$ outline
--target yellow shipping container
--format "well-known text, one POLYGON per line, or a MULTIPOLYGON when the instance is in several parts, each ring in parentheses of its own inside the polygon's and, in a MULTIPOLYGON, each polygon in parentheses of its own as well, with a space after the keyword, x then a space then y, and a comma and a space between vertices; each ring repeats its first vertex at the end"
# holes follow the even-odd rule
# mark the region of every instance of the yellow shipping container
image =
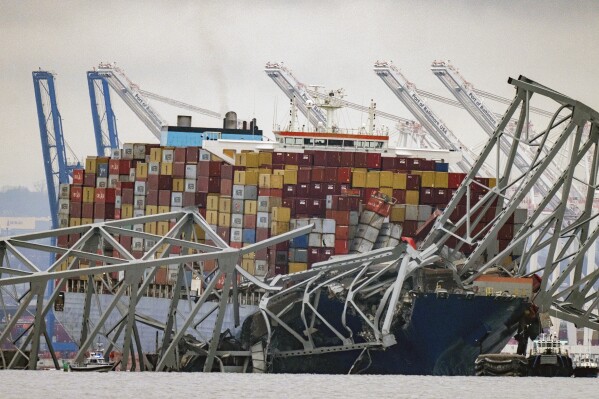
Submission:
POLYGON ((132 204, 122 204, 121 207, 121 219, 125 219, 132 218, 133 216, 133 212, 134 208, 132 204))
POLYGON ((184 192, 185 188, 185 179, 173 179, 173 181, 172 190, 175 192, 184 192))
POLYGON ((150 162, 161 162, 162 160, 162 148, 160 147, 155 147, 150 149, 150 162))
POLYGON ((255 274, 255 261, 251 259, 242 259, 242 268, 251 274, 255 274))
POLYGON ((283 169, 274 169, 273 172, 273 174, 278 176, 281 175, 279 176, 284 176, 285 172, 285 170, 283 169))
POLYGON ((169 226, 169 222, 167 221, 159 221, 161 222, 157 222, 157 226, 156 231, 158 235, 163 236, 167 234, 170 229, 169 226))
POLYGON ((87 156, 85 162, 85 172, 88 173, 96 174, 97 172, 97 156, 87 156))
POLYGON ((416 175, 422 176, 423 172, 424 171, 418 170, 413 170, 409 173, 416 175))
POLYGON ((256 215, 257 213, 257 201, 255 200, 245 200, 244 203, 244 214, 249 215, 256 215))
MULTIPOLYGON (((270 183, 271 187, 269 188, 278 189, 282 189, 284 184, 284 175, 276 175, 272 174, 270 179, 270 183)), ((296 182, 297 180, 297 173, 296 175, 296 182)))
POLYGON ((366 171, 358 170, 354 170, 352 173, 352 187, 357 188, 362 188, 366 187, 366 179, 367 173, 366 171))
POLYGON ((93 223, 93 219, 91 218, 81 218, 81 223, 80 221, 81 225, 93 224, 91 223, 93 223))
POLYGON ((285 170, 293 170, 297 171, 299 168, 299 166, 297 165, 289 165, 287 163, 284 167, 285 170))
POLYGON ((218 217, 218 226, 221 227, 230 227, 230 223, 231 215, 230 213, 223 213, 219 212, 218 217))
POLYGON ((431 188, 435 187, 435 172, 433 171, 422 171, 421 174, 421 187, 424 187, 431 188))
POLYGON ((496 178, 489 178, 489 188, 491 188, 496 187, 497 183, 496 178))
POLYGON ((272 153, 268 152, 260 152, 259 155, 259 164, 262 165, 272 165, 272 153))
POLYGON ((148 174, 148 164, 144 162, 138 162, 136 165, 136 178, 143 178, 141 179, 147 178, 148 174))
POLYGON ((448 172, 435 172, 435 182, 434 187, 437 188, 448 188, 448 172))
POLYGON ((404 190, 406 189, 407 179, 407 174, 405 173, 394 173, 393 178, 393 189, 399 189, 404 190))
POLYGON ((378 171, 368 171, 366 175, 366 188, 379 188, 380 186, 380 172, 378 171))
POLYGON ((93 203, 95 198, 95 188, 91 187, 83 187, 83 193, 82 202, 87 203, 93 203))
POLYGON ((236 153, 234 157, 234 165, 239 166, 245 166, 246 157, 245 157, 243 153, 236 153))
POLYGON ((235 171, 234 178, 234 184, 239 185, 258 185, 258 179, 259 175, 258 170, 246 170, 244 171, 235 171))
POLYGON ((173 171, 173 163, 171 162, 162 162, 160 165, 160 174, 163 175, 172 175, 173 171))
MULTIPOLYGON (((283 183, 286 184, 292 185, 296 185, 297 183, 297 169, 293 170, 288 170, 287 168, 284 173, 283 183)), ((296 166, 297 168, 297 165, 293 165, 291 166, 296 166)))
POLYGON ((231 213, 231 198, 229 197, 220 197, 219 201, 218 210, 220 212, 227 213, 231 213))
POLYGON ((166 213, 170 212, 170 206, 158 206, 158 213, 166 213))
POLYGON ((146 215, 154 215, 158 213, 158 206, 152 205, 146 205, 145 212, 146 215))
POLYGON ((276 222, 289 222, 290 220, 291 213, 291 209, 286 207, 273 207, 272 210, 272 220, 276 222))
POLYGON ((218 211, 214 210, 207 210, 206 213, 206 220, 208 224, 213 225, 217 225, 219 220, 218 219, 218 211))
POLYGON ((260 174, 259 177, 259 187, 262 188, 271 188, 271 174, 260 174))
POLYGON ((282 222, 272 221, 271 224, 271 236, 273 236, 288 232, 289 230, 289 223, 287 222, 282 222))
POLYGON ((204 240, 205 238, 205 231, 200 227, 202 226, 196 225, 194 223, 194 228, 197 240, 204 240))
POLYGON ((246 162, 245 166, 248 167, 256 167, 256 168, 260 166, 259 159, 259 154, 256 152, 249 152, 244 154, 242 154, 246 156, 246 162))
POLYGON ((413 205, 419 205, 419 191, 417 190, 406 190, 406 204, 413 205))
POLYGON ((219 207, 219 198, 218 194, 208 194, 207 197, 206 209, 209 210, 218 211, 219 207))
POLYGON ((255 260, 255 252, 251 252, 253 253, 248 253, 243 255, 242 258, 244 259, 248 259, 255 260))
POLYGON ((393 172, 389 171, 381 171, 380 174, 380 187, 385 187, 392 188, 393 186, 394 175, 393 172))
POLYGON ((393 197, 393 189, 389 187, 382 187, 378 190, 382 193, 388 196, 389 197, 393 197))
POLYGON ((307 263, 290 262, 288 265, 288 271, 290 274, 293 273, 302 272, 307 270, 307 263))
POLYGON ((397 204, 392 207, 390 217, 390 221, 393 222, 404 222, 405 220, 405 205, 403 204, 397 204))
POLYGON ((144 231, 149 234, 156 234, 157 228, 156 222, 149 222, 144 224, 144 231))

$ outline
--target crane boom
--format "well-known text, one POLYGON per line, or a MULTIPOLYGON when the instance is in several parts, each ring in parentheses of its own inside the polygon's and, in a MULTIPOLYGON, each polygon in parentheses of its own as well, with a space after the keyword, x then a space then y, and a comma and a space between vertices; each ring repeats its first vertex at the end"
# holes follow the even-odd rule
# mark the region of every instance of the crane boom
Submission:
POLYGON ((213 111, 203 108, 185 103, 184 102, 168 98, 164 96, 154 93, 145 90, 139 89, 139 92, 146 97, 183 109, 185 109, 205 115, 213 118, 222 119, 221 113, 213 111))
POLYGON ((374 66, 375 73, 380 77, 416 118, 418 121, 442 148, 454 151, 462 150, 463 160, 457 163, 462 171, 466 172, 470 171, 475 162, 477 155, 465 145, 446 127, 444 123, 432 110, 421 97, 417 91, 415 85, 407 80, 399 70, 391 62, 383 62, 377 61, 374 66))
POLYGON ((100 64, 95 72, 100 76, 105 79, 110 86, 132 110, 136 115, 157 138, 160 139, 162 127, 168 125, 165 119, 152 107, 136 85, 127 77, 122 69, 111 64, 100 64))

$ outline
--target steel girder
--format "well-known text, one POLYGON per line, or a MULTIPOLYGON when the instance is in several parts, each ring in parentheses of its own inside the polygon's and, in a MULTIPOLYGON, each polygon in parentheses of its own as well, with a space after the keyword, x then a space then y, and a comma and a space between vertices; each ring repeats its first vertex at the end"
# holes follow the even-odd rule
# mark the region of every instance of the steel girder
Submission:
POLYGON ((599 275, 593 259, 585 260, 585 253, 599 238, 597 223, 598 211, 592 207, 597 197, 597 168, 599 164, 599 113, 585 105, 553 90, 524 77, 508 80, 516 88, 516 95, 472 169, 454 195, 450 203, 422 244, 423 248, 434 246, 441 249, 451 237, 459 241, 458 249, 468 247, 470 253, 459 272, 466 285, 490 268, 498 265, 516 249, 522 254, 515 259, 514 274, 522 276, 537 273, 542 276, 541 289, 534 300, 542 311, 582 326, 599 330, 597 286, 599 275), (571 156, 568 163, 559 171, 560 175, 536 209, 523 220, 513 220, 515 209, 524 206, 524 199, 556 156, 568 145, 571 156), (541 132, 533 135, 525 129, 532 99, 553 103, 555 111, 546 128, 541 132), (585 187, 586 201, 583 211, 574 219, 567 217, 568 199, 575 179, 585 187), (493 161, 497 166, 496 187, 489 187, 475 177, 485 162, 493 161), (591 156, 593 160, 592 172, 584 181, 574 176, 574 171, 585 156, 591 156), (519 109, 518 122, 515 132, 509 137, 510 149, 501 152, 500 144, 506 135, 505 126, 519 109), (524 173, 514 167, 516 157, 525 146, 535 154, 524 173), (513 237, 501 251, 498 246, 498 238, 502 229, 513 229, 513 237), (494 210, 492 222, 483 222, 484 215, 494 210), (457 216, 456 210, 460 204, 466 205, 466 212, 457 216), (534 254, 541 254, 542 263, 533 264, 534 254), (559 200, 558 206, 551 206, 550 201, 555 195, 559 200), (483 196, 478 202, 471 201, 474 194, 483 196))
POLYGON ((137 329, 137 322, 152 325, 164 331, 164 339, 159 352, 156 370, 177 369, 175 352, 180 339, 204 320, 194 324, 194 318, 204 303, 217 297, 217 315, 205 364, 205 371, 211 371, 215 359, 220 363, 217 350, 226 308, 228 304, 234 308, 235 324, 239 324, 239 302, 236 285, 239 276, 266 291, 279 291, 281 287, 269 286, 238 266, 242 256, 307 233, 311 230, 312 224, 240 249, 229 247, 211 228, 195 208, 168 213, 59 229, 4 238, 0 239, 0 278, 1 304, 6 316, 8 304, 14 306, 14 313, 0 332, 0 345, 12 347, 15 352, 11 362, 7 362, 2 348, 0 352, 3 368, 14 368, 24 356, 30 369, 36 369, 41 337, 52 354, 55 367, 59 367, 44 321, 45 317, 52 309, 66 279, 87 276, 88 283, 81 323, 82 329, 76 361, 81 360, 95 340, 101 337, 109 342, 109 351, 115 346, 123 352, 122 369, 127 368, 127 361, 131 356, 132 370, 136 368, 134 349, 140 362, 140 370, 148 369, 137 329), (195 301, 190 301, 191 312, 180 323, 173 320, 182 317, 177 311, 177 303, 182 295, 180 283, 176 285, 166 324, 155 322, 137 310, 139 300, 147 289, 159 266, 178 264, 177 280, 181 282, 184 270, 193 269, 194 274, 206 287, 195 301), (96 284, 113 297, 106 309, 99 309, 101 316, 95 324, 91 322, 90 313, 92 303, 100 292, 96 292, 96 284), (47 271, 40 271, 30 259, 22 253, 22 248, 34 253, 55 254, 56 260, 47 271), (146 252, 138 259, 121 244, 119 237, 130 237, 145 240, 146 252), (172 227, 164 237, 133 229, 139 226, 162 221, 170 222, 172 227), (12 336, 13 330, 21 315, 32 314, 35 321, 18 337, 12 336), (39 244, 38 239, 66 237, 76 237, 68 248, 51 245, 39 244), (202 260, 217 259, 218 266, 210 276, 204 273, 202 260), (124 272, 124 277, 118 283, 106 278, 107 273, 124 272), (109 317, 116 308, 120 313, 119 322, 114 325, 108 323, 109 317), (48 281, 55 281, 54 289, 44 297, 48 281), (205 236, 211 245, 197 242, 199 236, 205 236), (220 278, 225 280, 222 290, 215 287, 220 278), (85 268, 77 268, 83 263, 97 265, 85 268), (121 348, 116 344, 120 337, 123 343, 121 348), (232 285, 233 295, 229 293, 232 285))

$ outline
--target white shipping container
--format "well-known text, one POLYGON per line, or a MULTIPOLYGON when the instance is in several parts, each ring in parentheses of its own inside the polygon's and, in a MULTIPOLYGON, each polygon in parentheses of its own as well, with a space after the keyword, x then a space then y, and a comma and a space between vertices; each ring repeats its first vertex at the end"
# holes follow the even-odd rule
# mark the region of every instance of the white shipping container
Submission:
POLYGON ((232 198, 235 199, 242 200, 244 199, 245 191, 246 186, 242 185, 233 185, 232 192, 232 198))
POLYGON ((265 276, 268 272, 268 265, 267 261, 263 260, 256 260, 255 263, 255 275, 261 277, 265 276))
POLYGON ((314 225, 313 229, 312 230, 313 233, 323 233, 323 219, 319 218, 311 218, 309 221, 309 223, 314 225))
POLYGON ((391 231, 390 236, 391 237, 398 240, 401 238, 402 231, 403 229, 401 224, 397 224, 393 223, 395 224, 390 224, 391 231))
POLYGON ((350 211, 349 216, 349 222, 350 226, 357 226, 359 223, 359 213, 356 211, 350 211))
POLYGON ((197 176, 197 165, 195 164, 186 164, 185 171, 185 178, 188 179, 193 179, 195 180, 197 176))
POLYGON ((148 165, 148 175, 159 175, 160 173, 160 163, 156 162, 149 162, 148 165))
POLYGON ((240 228, 231 228, 231 238, 230 236, 231 242, 237 242, 241 243, 242 241, 242 229, 240 228))
POLYGON ((129 181, 131 182, 135 182, 136 176, 136 169, 134 168, 130 168, 129 175, 129 181))
POLYGON ((69 219, 68 215, 59 215, 59 228, 62 228, 69 227, 69 219))
POLYGON ((240 199, 233 199, 231 202, 231 209, 232 213, 243 213, 244 211, 244 200, 240 199))
POLYGON ((133 144, 129 143, 125 143, 123 146, 123 150, 121 155, 123 159, 133 160, 133 144))
POLYGON ((134 194, 137 195, 145 195, 146 193, 146 182, 144 181, 136 181, 135 183, 134 190, 134 194))
POLYGON ((116 188, 119 181, 119 175, 116 175, 112 174, 108 176, 108 187, 111 188, 116 188))
POLYGON ((138 217, 145 216, 145 210, 139 209, 134 209, 133 213, 133 217, 138 217))
POLYGON ((174 207, 179 207, 182 205, 183 193, 176 192, 172 192, 174 193, 171 193, 171 209, 174 205, 174 207))
POLYGON ((311 222, 311 220, 309 219, 296 219, 296 228, 300 228, 308 226, 311 222))
POLYGON ((151 248, 155 246, 156 242, 155 240, 151 240, 147 239, 148 240, 144 240, 144 250, 147 251, 151 249, 151 248))
POLYGON ((144 240, 142 238, 134 237, 132 239, 132 250, 137 251, 142 251, 143 249, 143 242, 144 240))
POLYGON ((185 179, 185 192, 196 192, 196 180, 195 178, 193 179, 185 179))
POLYGON ((199 151, 199 160, 202 161, 210 161, 211 157, 211 154, 207 150, 201 149, 199 151))
POLYGON ((325 203, 326 209, 332 209, 333 197, 332 195, 328 195, 327 194, 325 203))
POLYGON ((308 246, 311 247, 322 247, 322 234, 320 233, 310 233, 308 237, 308 246))
POLYGON ((232 228, 243 228, 243 214, 231 214, 231 219, 230 223, 232 228))
POLYGON ((110 152, 110 156, 112 159, 119 160, 121 159, 121 149, 117 148, 112 148, 110 152))
POLYGON ((270 214, 267 212, 258 212, 257 214, 256 223, 256 227, 261 228, 270 228, 270 214))
POLYGON ((353 240, 355 238, 357 230, 357 226, 349 226, 348 233, 348 238, 349 240, 353 240))
POLYGON ((58 213, 64 215, 68 215, 69 213, 70 208, 70 204, 68 199, 59 199, 58 204, 58 213))
POLYGON ((140 232, 144 232, 144 224, 134 224, 133 227, 133 231, 140 232))
POLYGON ((369 225, 362 225, 362 224, 358 226, 357 235, 358 238, 363 238, 369 241, 374 243, 376 240, 379 234, 379 229, 369 225))
POLYGON ((353 240, 350 249, 351 252, 365 253, 373 249, 374 243, 362 238, 357 238, 353 240))
POLYGON ((408 221, 417 221, 419 212, 418 205, 414 205, 408 204, 405 207, 405 220, 408 221))
POLYGON ((335 234, 336 225, 336 221, 333 219, 324 219, 322 222, 322 233, 325 234, 335 234))
POLYGON ((70 198, 70 184, 60 184, 59 187, 59 199, 64 199, 69 200, 70 198))
POLYGON ((418 208, 418 221, 425 221, 431 216, 432 212, 432 206, 428 205, 419 205, 418 208))
POLYGON ((258 187, 253 185, 246 185, 245 187, 244 194, 244 198, 242 199, 249 200, 256 200, 257 198, 257 191, 258 187))
POLYGON ((162 152, 162 162, 174 162, 174 150, 172 149, 163 149, 162 152))
POLYGON ((146 154, 146 145, 144 144, 137 143, 133 145, 133 158, 139 160, 145 160, 146 154))
POLYGON ((182 206, 175 206, 171 205, 170 211, 173 212, 177 212, 182 210, 182 206))
POLYGON ((108 184, 108 178, 106 177, 100 177, 96 178, 96 187, 99 188, 107 188, 108 184))
POLYGON ((121 209, 122 202, 122 198, 121 195, 116 195, 115 198, 115 209, 121 209))
POLYGON ((135 195, 134 198, 134 210, 145 210, 145 201, 146 197, 142 195, 135 195))
POLYGON ((334 248, 335 246, 335 234, 328 234, 324 233, 326 234, 322 234, 322 242, 324 247, 330 248, 334 248))
POLYGON ((194 278, 191 280, 190 287, 191 291, 195 291, 198 294, 202 292, 202 280, 199 278, 194 278))

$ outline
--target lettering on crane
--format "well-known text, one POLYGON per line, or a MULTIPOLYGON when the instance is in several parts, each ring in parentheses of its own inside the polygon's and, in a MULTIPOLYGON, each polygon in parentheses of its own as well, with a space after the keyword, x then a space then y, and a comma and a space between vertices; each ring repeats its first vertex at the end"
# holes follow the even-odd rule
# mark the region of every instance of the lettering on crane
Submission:
POLYGON ((410 94, 412 98, 419 106, 429 117, 435 124, 443 133, 449 133, 448 129, 440 122, 424 102, 418 96, 415 92, 411 92, 410 94))
POLYGON ((469 97, 480 110, 495 124, 497 123, 495 118, 494 117, 489 111, 482 103, 482 101, 477 98, 473 93, 469 91, 468 94, 469 97))

